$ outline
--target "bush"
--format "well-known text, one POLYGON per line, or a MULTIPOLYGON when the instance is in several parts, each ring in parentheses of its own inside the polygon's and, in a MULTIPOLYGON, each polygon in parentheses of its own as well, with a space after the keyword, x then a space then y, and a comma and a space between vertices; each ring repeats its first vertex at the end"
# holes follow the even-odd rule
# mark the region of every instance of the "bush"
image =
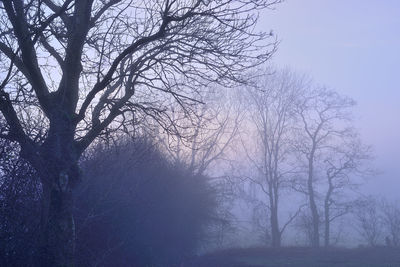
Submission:
MULTIPOLYGON (((204 236, 204 231, 215 216, 215 191, 208 185, 207 177, 191 175, 184 166, 173 166, 151 141, 144 139, 133 141, 125 141, 113 146, 97 146, 82 162, 83 179, 77 190, 75 206, 75 221, 77 238, 76 247, 76 266, 172 266, 193 254, 204 236)), ((40 181, 29 164, 18 156, 18 147, 6 141, 0 147, 0 266, 34 266, 35 258, 38 252, 40 236, 40 202, 41 192, 40 181)))
POLYGON ((173 166, 154 145, 145 138, 135 142, 125 141, 111 147, 98 146, 82 164, 84 175, 84 180, 78 192, 76 204, 77 246, 78 265, 89 266, 97 264, 101 266, 169 266, 176 264, 194 253, 201 240, 207 225, 212 221, 215 205, 215 193, 208 184, 206 177, 194 176, 186 170, 185 166, 173 166))
POLYGON ((41 191, 40 182, 35 173, 28 163, 19 157, 19 147, 14 143, 0 139, 0 266, 31 266, 38 248, 40 217, 40 201, 41 191))

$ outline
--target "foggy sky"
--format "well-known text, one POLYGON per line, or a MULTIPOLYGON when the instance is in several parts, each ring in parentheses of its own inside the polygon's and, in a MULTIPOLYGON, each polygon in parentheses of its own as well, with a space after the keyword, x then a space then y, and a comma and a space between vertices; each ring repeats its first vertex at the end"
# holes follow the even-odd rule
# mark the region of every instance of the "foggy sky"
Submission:
POLYGON ((368 194, 383 194, 391 198, 400 199, 400 159, 399 155, 400 145, 400 0, 286 0, 272 11, 266 11, 261 19, 260 24, 263 30, 268 31, 272 29, 280 41, 277 53, 273 57, 273 63, 282 67, 288 66, 301 73, 310 74, 316 83, 325 85, 355 99, 358 104, 355 111, 356 125, 360 131, 365 142, 373 146, 376 158, 374 166, 382 172, 379 176, 370 178, 362 191, 368 194))

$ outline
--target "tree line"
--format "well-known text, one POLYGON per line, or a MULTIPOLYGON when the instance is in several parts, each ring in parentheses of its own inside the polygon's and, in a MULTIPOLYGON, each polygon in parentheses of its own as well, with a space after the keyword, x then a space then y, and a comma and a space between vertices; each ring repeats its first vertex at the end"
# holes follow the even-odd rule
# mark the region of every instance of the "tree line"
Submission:
POLYGON ((240 174, 245 177, 245 181, 256 190, 252 198, 269 218, 268 227, 272 246, 277 247, 281 245, 282 235, 288 225, 294 222, 299 215, 307 217, 306 228, 307 238, 313 247, 319 247, 323 236, 323 245, 327 247, 331 245, 331 225, 339 218, 349 213, 355 205, 354 191, 363 183, 363 177, 374 175, 375 171, 371 167, 372 154, 371 147, 363 144, 352 118, 355 101, 323 86, 314 85, 310 79, 288 70, 279 70, 265 69, 255 81, 255 85, 247 88, 245 94, 248 131, 243 134, 242 143, 249 168, 240 174), (281 202, 287 201, 284 197, 291 194, 298 195, 290 210, 291 214, 283 216, 280 212, 281 202), (280 224, 279 219, 284 219, 280 224))

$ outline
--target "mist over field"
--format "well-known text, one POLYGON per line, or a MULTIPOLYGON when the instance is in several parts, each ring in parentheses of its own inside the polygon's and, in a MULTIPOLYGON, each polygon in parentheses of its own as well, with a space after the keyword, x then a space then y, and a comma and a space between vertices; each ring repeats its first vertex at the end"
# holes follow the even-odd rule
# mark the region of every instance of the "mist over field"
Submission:
POLYGON ((38 0, 0 1, 0 266, 183 266, 187 267, 304 266, 400 266, 400 116, 400 92, 398 82, 400 75, 400 5, 399 1, 237 0, 206 1, 178 0, 125 1, 121 0, 38 0))

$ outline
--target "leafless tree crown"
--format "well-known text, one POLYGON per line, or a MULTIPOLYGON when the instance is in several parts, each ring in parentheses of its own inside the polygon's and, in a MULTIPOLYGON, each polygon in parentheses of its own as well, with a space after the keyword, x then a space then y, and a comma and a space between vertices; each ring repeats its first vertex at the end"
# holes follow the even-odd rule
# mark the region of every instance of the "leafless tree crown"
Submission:
POLYGON ((280 1, 272 0, 257 1, 243 0, 204 1, 200 0, 132 1, 110 0, 54 1, 50 0, 36 1, 1 1, 0 8, 0 50, 2 77, 0 91, 1 111, 8 125, 2 136, 17 141, 27 148, 47 135, 53 121, 60 120, 67 121, 79 150, 83 150, 101 133, 125 127, 134 120, 144 116, 153 117, 166 128, 170 128, 173 122, 164 111, 173 103, 178 103, 186 113, 195 101, 188 92, 201 94, 197 86, 217 82, 225 85, 242 80, 240 74, 243 70, 266 61, 275 48, 275 41, 265 41, 270 37, 269 33, 256 33, 254 29, 259 10, 270 7, 280 1), (45 131, 36 127, 39 122, 45 127, 45 131), (35 122, 26 116, 35 117, 35 122))

